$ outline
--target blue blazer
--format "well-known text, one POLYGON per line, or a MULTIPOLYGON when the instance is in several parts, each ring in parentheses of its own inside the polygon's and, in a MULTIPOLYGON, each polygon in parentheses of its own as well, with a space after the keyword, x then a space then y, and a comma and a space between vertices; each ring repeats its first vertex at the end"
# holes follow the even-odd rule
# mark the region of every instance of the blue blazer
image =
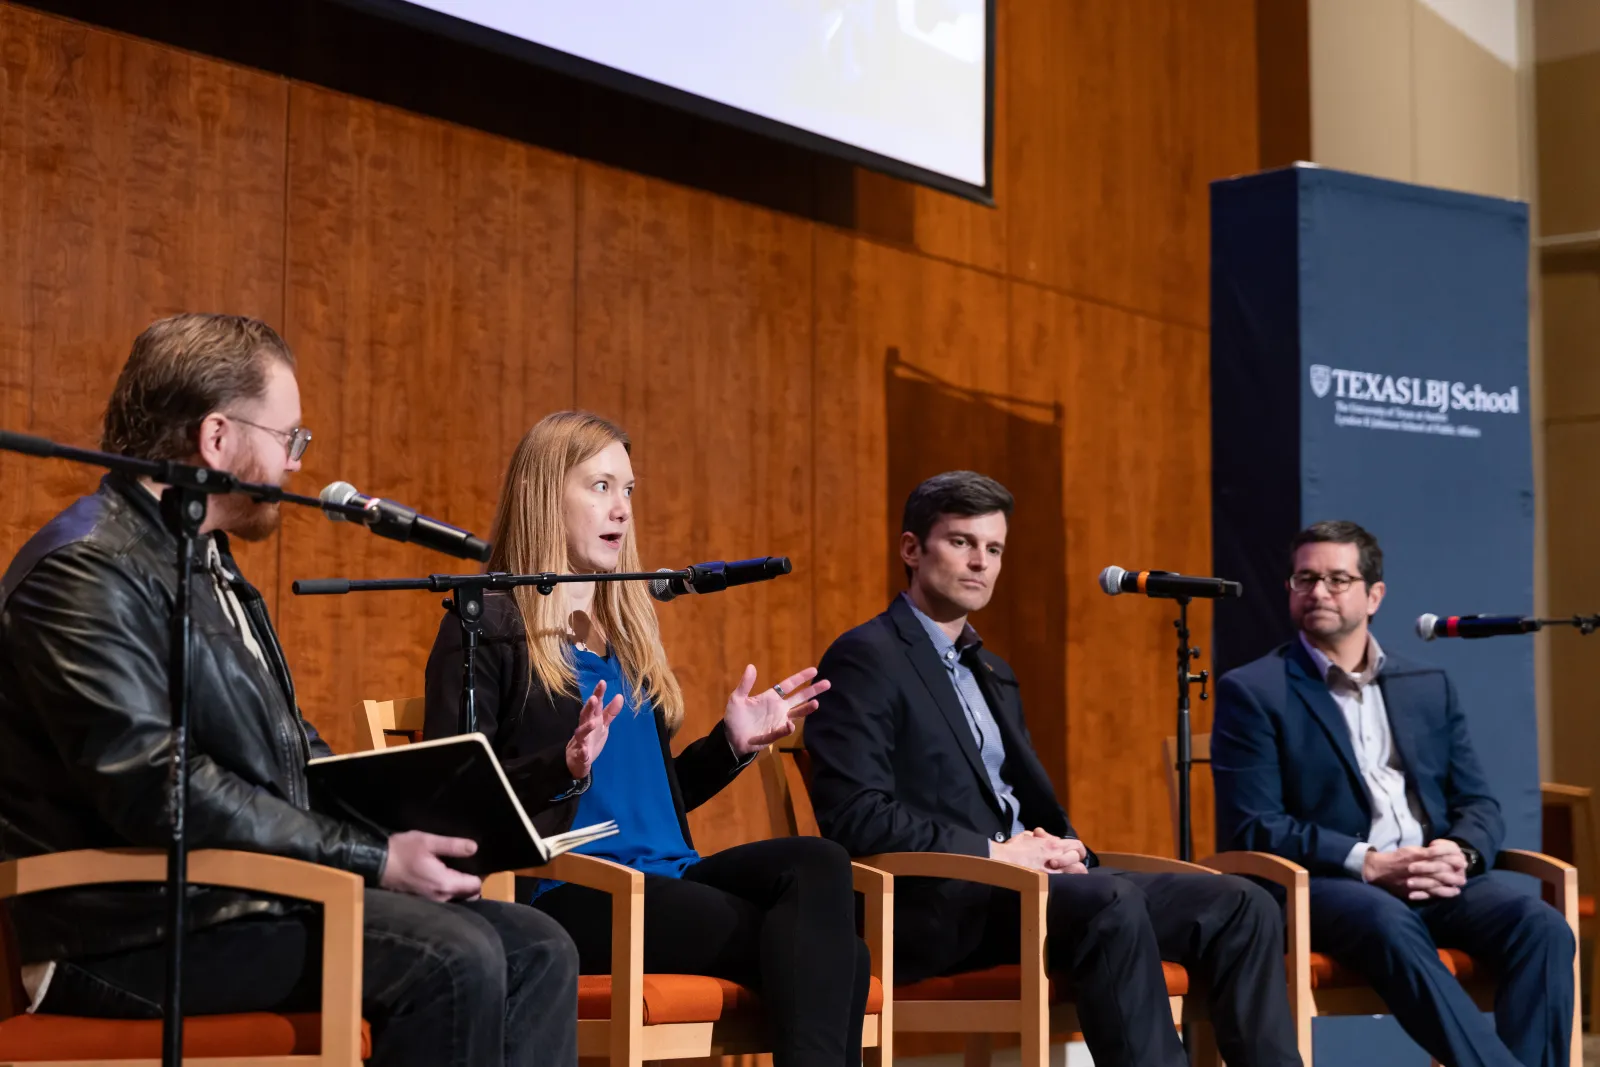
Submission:
MULTIPOLYGON (((1372 815, 1345 719, 1299 639, 1227 674, 1219 681, 1211 745, 1216 804, 1217 849, 1266 851, 1296 862, 1315 875, 1344 875, 1347 855, 1370 831, 1372 815)), ((1424 812, 1424 842, 1449 836, 1474 847, 1491 868, 1504 838, 1504 821, 1470 742, 1467 725, 1452 684, 1442 670, 1389 655, 1379 681, 1395 742, 1410 785, 1424 812)))

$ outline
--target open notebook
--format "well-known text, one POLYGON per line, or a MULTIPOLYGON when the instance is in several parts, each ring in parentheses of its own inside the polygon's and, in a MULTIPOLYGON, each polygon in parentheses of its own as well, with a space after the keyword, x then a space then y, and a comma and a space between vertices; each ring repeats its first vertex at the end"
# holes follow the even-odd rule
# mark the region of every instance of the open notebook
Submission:
POLYGON ((472 857, 447 861, 454 867, 478 876, 536 866, 576 847, 618 833, 614 820, 547 837, 540 836, 518 799, 486 738, 478 732, 378 750, 311 760, 306 770, 317 810, 387 835, 412 830, 473 839, 479 848, 472 857))

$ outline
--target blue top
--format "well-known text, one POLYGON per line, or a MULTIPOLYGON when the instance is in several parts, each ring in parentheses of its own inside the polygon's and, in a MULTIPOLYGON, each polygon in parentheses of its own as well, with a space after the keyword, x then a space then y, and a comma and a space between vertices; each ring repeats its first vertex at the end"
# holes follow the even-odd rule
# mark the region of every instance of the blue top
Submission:
MULTIPOLYGON (((638 703, 615 656, 602 657, 588 650, 574 650, 578 690, 586 699, 600 680, 606 683, 606 700, 623 693, 626 705, 612 722, 605 746, 591 767, 591 786, 580 797, 572 825, 577 828, 615 819, 620 832, 573 850, 623 864, 647 874, 675 877, 700 857, 685 841, 668 782, 652 703, 638 703)), ((542 879, 533 892, 534 897, 563 883, 542 879)))

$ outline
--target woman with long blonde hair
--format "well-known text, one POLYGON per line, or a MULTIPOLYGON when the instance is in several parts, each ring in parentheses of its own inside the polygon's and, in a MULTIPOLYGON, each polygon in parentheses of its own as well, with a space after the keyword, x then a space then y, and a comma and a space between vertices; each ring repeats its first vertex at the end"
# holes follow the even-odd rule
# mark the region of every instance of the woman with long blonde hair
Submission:
MULTIPOLYGON (((716 727, 673 757, 668 741, 684 721, 684 697, 665 654, 652 601, 643 582, 588 582, 557 585, 549 597, 530 587, 487 595, 477 661, 477 725, 490 741, 522 802, 544 833, 615 818, 620 833, 578 849, 645 873, 645 969, 652 972, 704 974, 733 980, 760 992, 768 1020, 776 1067, 859 1067, 869 968, 867 950, 856 934, 850 860, 839 845, 813 837, 751 842, 703 858, 693 848, 686 814, 729 784, 763 746, 789 734, 829 685, 810 666, 769 688, 755 691, 756 667, 747 666, 716 727)), ((491 570, 518 573, 600 573, 641 569, 632 520, 631 442, 618 426, 594 414, 562 411, 544 418, 524 436, 509 465, 493 531, 491 570)), ((607 973, 610 965, 610 908, 607 896, 584 887, 540 880, 518 894, 562 923, 578 945, 582 973, 607 973)), ((461 676, 459 624, 446 617, 427 664, 427 736, 458 733, 461 676)))

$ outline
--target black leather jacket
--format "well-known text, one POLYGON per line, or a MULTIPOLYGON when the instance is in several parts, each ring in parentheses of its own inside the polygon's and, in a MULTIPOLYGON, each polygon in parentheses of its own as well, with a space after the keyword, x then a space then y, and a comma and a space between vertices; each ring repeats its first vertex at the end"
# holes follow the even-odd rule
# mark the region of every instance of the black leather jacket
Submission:
MULTIPOLYGON (((168 680, 169 623, 174 601, 176 545, 151 494, 137 483, 113 474, 29 539, 0 582, 0 853, 5 859, 94 847, 163 847, 168 839, 169 713, 168 680)), ((197 565, 192 597, 190 794, 186 825, 190 848, 231 848, 275 854, 353 871, 375 885, 388 855, 383 838, 311 810, 304 764, 329 750, 299 713, 289 672, 260 593, 241 578, 232 583, 268 663, 264 670, 229 619, 207 572, 197 565)), ((161 886, 110 885, 17 897, 11 907, 23 963, 116 951, 156 943, 164 934, 161 886)), ((290 903, 231 890, 190 887, 191 927, 198 928, 250 914, 280 912, 290 903)), ((229 571, 238 573, 221 534, 217 543, 229 571)))

